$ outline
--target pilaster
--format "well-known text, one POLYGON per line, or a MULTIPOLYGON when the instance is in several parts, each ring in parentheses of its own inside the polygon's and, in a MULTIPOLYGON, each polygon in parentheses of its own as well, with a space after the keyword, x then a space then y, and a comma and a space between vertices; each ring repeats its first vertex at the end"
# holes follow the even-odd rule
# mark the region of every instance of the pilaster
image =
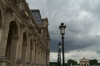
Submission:
POLYGON ((22 66, 23 64, 21 60, 22 59, 17 59, 16 62, 16 66, 22 66))
POLYGON ((16 61, 19 61, 19 59, 21 63, 22 62, 21 58, 22 50, 23 39, 23 35, 24 29, 25 28, 24 24, 21 23, 19 29, 20 27, 19 33, 20 31, 20 35, 18 36, 20 36, 19 40, 17 53, 17 57, 16 61))
POLYGON ((10 16, 8 15, 6 18, 6 23, 7 23, 4 27, 2 24, 1 28, 3 29, 0 29, 1 32, 0 33, 1 36, 0 37, 1 41, 0 39, 0 56, 5 56, 6 46, 8 37, 9 25, 10 20, 9 19, 10 16))
POLYGON ((31 42, 31 35, 32 37, 31 33, 28 33, 28 39, 27 50, 26 48, 27 52, 27 56, 26 54, 27 58, 26 59, 28 60, 25 60, 31 62, 30 59, 31 59, 30 57, 31 55, 30 54, 31 48, 30 50, 31 46, 30 48, 31 42))
POLYGON ((1 41, 2 33, 3 27, 4 27, 2 23, 0 23, 0 43, 1 41))

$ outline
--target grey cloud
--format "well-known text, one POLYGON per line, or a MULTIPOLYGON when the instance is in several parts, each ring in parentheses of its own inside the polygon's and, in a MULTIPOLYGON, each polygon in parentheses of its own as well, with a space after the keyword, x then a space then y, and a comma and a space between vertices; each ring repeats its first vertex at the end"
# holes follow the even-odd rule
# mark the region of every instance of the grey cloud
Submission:
POLYGON ((83 24, 82 26, 79 22, 71 21, 69 22, 66 23, 66 24, 68 31, 72 32, 73 33, 79 33, 84 31, 84 29, 83 24))
POLYGON ((80 57, 77 55, 70 55, 73 57, 80 57))
POLYGON ((58 50, 58 43, 61 42, 61 37, 60 33, 59 26, 61 22, 64 22, 67 27, 66 29, 65 40, 65 52, 73 51, 74 50, 79 50, 77 51, 83 50, 87 48, 89 48, 89 49, 86 50, 93 50, 99 54, 100 52, 99 48, 97 49, 95 49, 97 48, 100 43, 99 38, 100 40, 100 26, 99 28, 100 22, 99 23, 100 19, 100 14, 100 10, 99 5, 100 7, 100 1, 98 0, 76 0, 78 1, 74 0, 56 0, 58 1, 54 0, 42 0, 44 1, 36 0, 28 0, 26 1, 30 2, 30 8, 32 9, 37 8, 35 9, 40 9, 41 14, 42 18, 48 17, 49 21, 49 30, 51 38, 50 45, 50 51, 53 52, 57 52, 58 50), (92 49, 91 47, 90 49, 91 45, 92 47, 92 49), (96 48, 93 48, 94 47, 95 47, 97 47, 96 48))

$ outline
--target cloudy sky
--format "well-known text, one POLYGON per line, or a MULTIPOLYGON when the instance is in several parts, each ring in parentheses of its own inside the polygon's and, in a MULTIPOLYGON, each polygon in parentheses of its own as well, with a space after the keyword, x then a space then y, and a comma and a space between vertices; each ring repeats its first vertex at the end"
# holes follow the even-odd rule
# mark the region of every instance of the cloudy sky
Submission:
POLYGON ((58 43, 61 42, 61 37, 60 33, 59 26, 63 21, 66 26, 67 26, 65 36, 65 61, 66 63, 68 59, 72 59, 78 61, 84 57, 84 58, 91 59, 98 59, 100 62, 100 26, 100 0, 26 0, 29 5, 30 9, 39 9, 41 13, 42 18, 48 17, 49 23, 49 31, 51 39, 50 46, 50 61, 53 62, 55 61, 56 63, 57 59, 58 43))

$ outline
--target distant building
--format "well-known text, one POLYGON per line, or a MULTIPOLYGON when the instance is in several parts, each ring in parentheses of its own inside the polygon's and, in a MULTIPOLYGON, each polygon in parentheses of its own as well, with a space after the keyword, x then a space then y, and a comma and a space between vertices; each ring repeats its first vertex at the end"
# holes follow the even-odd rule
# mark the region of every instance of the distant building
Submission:
POLYGON ((82 59, 80 59, 80 66, 90 66, 89 60, 84 58, 82 59))
POLYGON ((39 9, 35 9, 31 10, 32 12, 32 14, 38 26, 39 24, 39 26, 43 25, 40 12, 39 9))

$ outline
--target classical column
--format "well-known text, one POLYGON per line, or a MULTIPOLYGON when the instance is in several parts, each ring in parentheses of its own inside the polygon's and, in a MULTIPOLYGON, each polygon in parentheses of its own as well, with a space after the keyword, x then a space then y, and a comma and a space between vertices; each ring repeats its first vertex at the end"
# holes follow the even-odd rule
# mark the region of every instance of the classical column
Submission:
POLYGON ((35 65, 36 59, 36 55, 35 50, 36 52, 36 48, 35 44, 36 40, 34 39, 32 44, 33 44, 32 48, 33 46, 32 53, 32 65, 35 65))
POLYGON ((45 65, 45 51, 43 49, 43 65, 45 65))
POLYGON ((26 57, 27 55, 26 61, 26 65, 29 66, 30 64, 30 50, 31 46, 30 48, 31 42, 31 34, 28 34, 28 40, 27 49, 27 53, 26 57))
MULTIPOLYGON (((44 60, 44 58, 43 49, 42 52, 42 59, 44 60)), ((44 64, 44 61, 43 61, 42 60, 42 64, 44 64)))
POLYGON ((41 66, 41 47, 38 48, 40 48, 39 51, 39 63, 41 66))
POLYGON ((36 63, 35 61, 36 66, 37 66, 38 60, 38 47, 36 42, 36 52, 35 50, 36 56, 36 63))
POLYGON ((38 44, 38 63, 37 61, 38 65, 39 66, 39 54, 40 56, 39 49, 40 49, 38 44))
POLYGON ((10 20, 10 15, 8 14, 6 14, 5 20, 6 18, 5 22, 5 26, 4 27, 1 23, 0 26, 0 66, 4 66, 2 65, 6 66, 7 65, 7 61, 5 56, 6 52, 7 39, 8 39, 9 26, 10 21, 9 18, 10 20), (5 60, 6 60, 6 61, 5 62, 5 60))
POLYGON ((42 66, 42 49, 41 47, 40 54, 40 63, 42 66))
POLYGON ((20 27, 20 35, 18 47, 17 55, 16 64, 17 66, 21 66, 23 62, 22 62, 21 58, 22 50, 23 38, 24 26, 25 28, 24 24, 21 24, 20 27))
POLYGON ((22 47, 23 45, 22 50, 22 54, 21 58, 23 63, 23 66, 25 65, 26 57, 26 53, 27 49, 26 51, 27 45, 26 41, 25 43, 24 41, 23 43, 22 47))
MULTIPOLYGON (((5 60, 5 56, 3 55, 1 55, 0 58, 0 66, 4 65, 5 64, 6 64, 5 60)), ((1 40, 2 36, 3 26, 1 22, 0 25, 0 44, 1 46, 1 42, 2 38, 1 40)), ((1 50, 0 50, 1 53, 3 51, 1 50)))
POLYGON ((46 48, 44 53, 45 55, 45 66, 47 63, 47 59, 46 52, 46 48))
POLYGON ((39 45, 37 45, 37 66, 38 66, 39 62, 39 45))
MULTIPOLYGON (((2 56, 5 57, 6 47, 8 34, 9 28, 10 19, 9 21, 10 17, 8 14, 5 18, 6 19, 5 23, 6 21, 5 25, 6 24, 2 29, 0 29, 1 30, 0 35, 1 35, 0 38, 1 38, 0 43, 0 56, 2 59, 2 56)), ((2 26, 1 25, 1 27, 2 27, 2 26)))
POLYGON ((32 60, 33 56, 32 58, 33 54, 32 55, 33 51, 33 46, 32 42, 33 43, 31 38, 30 43, 30 52, 29 56, 30 66, 32 66, 33 62, 32 64, 32 60))
POLYGON ((35 42, 35 66, 37 62, 37 44, 35 42))
POLYGON ((3 25, 4 24, 0 23, 0 43, 1 41, 2 33, 3 29, 3 25))

